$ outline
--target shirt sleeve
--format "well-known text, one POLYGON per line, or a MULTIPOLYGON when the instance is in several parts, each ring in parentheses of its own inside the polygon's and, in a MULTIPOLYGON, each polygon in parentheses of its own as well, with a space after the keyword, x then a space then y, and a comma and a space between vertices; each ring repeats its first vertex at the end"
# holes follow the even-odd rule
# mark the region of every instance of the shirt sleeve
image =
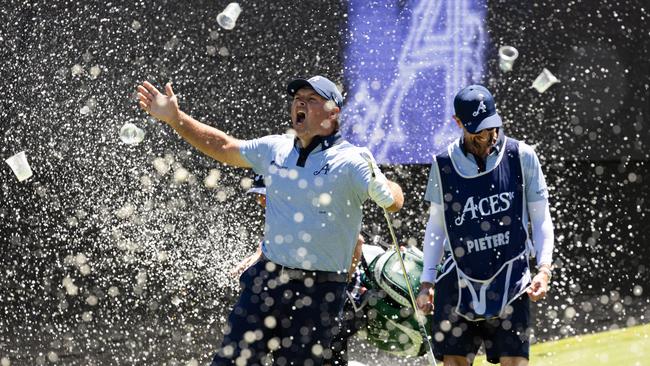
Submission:
POLYGON ((437 162, 434 157, 434 160, 431 165, 429 176, 425 193, 424 199, 434 204, 442 205, 442 199, 441 195, 439 170, 438 167, 437 162))
POLYGON ((444 243, 446 238, 443 216, 443 206, 433 203, 432 202, 430 210, 429 219, 427 223, 423 247, 423 271, 420 278, 421 282, 427 282, 434 283, 437 276, 436 268, 441 261, 443 254, 444 243))
POLYGON ((350 175, 352 188, 359 198, 360 202, 364 202, 369 198, 368 193, 368 187, 372 179, 372 172, 367 162, 361 154, 367 154, 374 162, 374 158, 368 149, 364 148, 359 149, 359 150, 351 152, 351 156, 349 158, 351 166, 351 173, 350 175))
POLYGON ((240 153, 248 163, 249 162, 256 174, 266 175, 266 171, 270 162, 272 159, 273 152, 275 145, 285 138, 285 137, 278 135, 270 135, 255 139, 243 141, 240 146, 240 153))
POLYGON ((527 206, 531 222, 532 236, 535 252, 537 266, 545 265, 552 265, 552 256, 554 248, 554 230, 549 208, 548 201, 542 200, 543 201, 529 202, 527 206))
POLYGON ((548 190, 538 157, 532 147, 524 143, 520 142, 519 147, 522 170, 524 177, 526 200, 528 202, 535 202, 549 199, 548 198, 548 190))
POLYGON ((536 262, 538 267, 543 264, 551 265, 554 246, 554 230, 549 208, 548 195, 548 190, 538 157, 532 147, 522 142, 521 141, 519 146, 522 169, 524 177, 527 207, 527 211, 530 219, 533 243, 535 251, 536 262))

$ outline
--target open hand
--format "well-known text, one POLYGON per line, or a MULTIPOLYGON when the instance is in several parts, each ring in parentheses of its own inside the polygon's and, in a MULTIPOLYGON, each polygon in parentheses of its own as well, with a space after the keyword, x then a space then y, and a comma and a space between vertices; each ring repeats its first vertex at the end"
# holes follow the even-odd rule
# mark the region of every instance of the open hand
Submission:
POLYGON ((138 85, 137 90, 138 92, 139 106, 144 110, 154 117, 169 124, 174 124, 178 122, 180 113, 177 98, 173 91, 170 83, 165 85, 165 94, 160 93, 157 88, 147 81, 145 81, 142 85, 138 85))
POLYGON ((530 299, 535 302, 545 297, 549 287, 549 278, 547 273, 543 272, 539 272, 534 276, 530 285, 526 291, 530 299))
POLYGON ((425 315, 433 313, 433 299, 434 291, 433 287, 429 284, 429 285, 422 283, 420 291, 416 299, 416 303, 420 311, 425 315))
POLYGON ((236 278, 238 277, 258 260, 260 256, 256 253, 254 254, 249 256, 245 258, 241 261, 233 268, 229 271, 229 275, 236 278))

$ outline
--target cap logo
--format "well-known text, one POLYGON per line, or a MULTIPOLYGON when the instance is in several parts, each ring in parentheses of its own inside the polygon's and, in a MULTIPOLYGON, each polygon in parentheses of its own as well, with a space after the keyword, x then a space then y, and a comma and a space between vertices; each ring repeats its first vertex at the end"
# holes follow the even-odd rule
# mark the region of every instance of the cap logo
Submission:
POLYGON ((480 100, 480 102, 476 111, 475 111, 471 114, 475 117, 479 115, 480 113, 484 113, 487 112, 487 108, 483 101, 484 97, 484 95, 482 94, 478 94, 478 96, 480 100))

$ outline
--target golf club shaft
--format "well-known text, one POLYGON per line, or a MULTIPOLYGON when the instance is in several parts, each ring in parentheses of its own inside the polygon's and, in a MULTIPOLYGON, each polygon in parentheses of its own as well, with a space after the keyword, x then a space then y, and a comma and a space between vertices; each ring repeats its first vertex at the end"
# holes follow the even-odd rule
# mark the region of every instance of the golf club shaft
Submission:
MULTIPOLYGON (((419 317, 417 303, 407 272, 406 267, 402 258, 402 254, 394 231, 392 225, 389 213, 386 209, 382 207, 384 216, 386 220, 389 230, 395 251, 400 262, 404 278, 406 282, 407 288, 412 306, 414 311, 414 316, 420 327, 428 347, 429 358, 434 366, 438 366, 433 353, 433 347, 425 326, 419 317)), ((370 169, 372 178, 375 179, 376 175, 372 158, 368 154, 363 154, 362 157, 367 161, 369 170, 370 169)))
POLYGON ((428 349, 429 356, 434 366, 437 366, 431 342, 428 335, 425 324, 421 320, 418 314, 418 309, 416 299, 407 272, 405 264, 402 258, 402 254, 396 238, 388 211, 383 207, 383 213, 388 225, 390 234, 392 239, 395 251, 400 263, 407 286, 407 288, 413 309, 415 318, 418 323, 425 338, 428 349))

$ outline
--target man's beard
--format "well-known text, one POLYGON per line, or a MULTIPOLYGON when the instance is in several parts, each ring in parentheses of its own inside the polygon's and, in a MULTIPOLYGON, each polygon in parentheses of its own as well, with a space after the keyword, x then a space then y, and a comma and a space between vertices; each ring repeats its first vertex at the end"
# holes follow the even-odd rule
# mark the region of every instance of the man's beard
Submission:
POLYGON ((495 144, 497 139, 495 135, 491 134, 486 138, 479 136, 470 139, 470 145, 475 153, 481 153, 495 144))

